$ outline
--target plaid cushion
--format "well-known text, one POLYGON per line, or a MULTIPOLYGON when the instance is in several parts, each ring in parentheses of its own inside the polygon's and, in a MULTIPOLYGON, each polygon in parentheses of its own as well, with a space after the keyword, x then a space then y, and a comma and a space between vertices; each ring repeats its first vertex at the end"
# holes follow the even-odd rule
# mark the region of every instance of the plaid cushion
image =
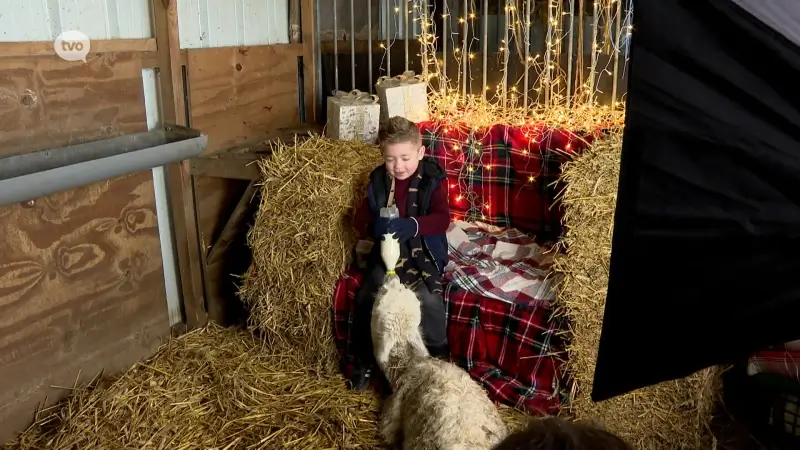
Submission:
POLYGON ((555 151, 574 152, 584 147, 586 143, 573 133, 530 125, 515 127, 496 125, 490 128, 474 131, 466 127, 453 127, 434 122, 424 122, 419 124, 427 154, 436 158, 447 172, 450 191, 450 207, 453 218, 471 222, 478 220, 501 227, 515 227, 535 236, 541 241, 555 240, 560 236, 562 212, 559 207, 554 207, 557 188, 554 183, 560 175, 560 167, 567 157, 564 153, 555 151))
POLYGON ((766 373, 794 379, 800 382, 800 340, 796 340, 791 342, 768 349, 757 352, 749 358, 747 371, 749 375, 755 375, 759 373, 766 373))
POLYGON ((800 382, 800 352, 784 350, 766 350, 758 352, 749 358, 747 370, 749 375, 755 375, 759 373, 766 373, 783 377, 794 379, 800 382))

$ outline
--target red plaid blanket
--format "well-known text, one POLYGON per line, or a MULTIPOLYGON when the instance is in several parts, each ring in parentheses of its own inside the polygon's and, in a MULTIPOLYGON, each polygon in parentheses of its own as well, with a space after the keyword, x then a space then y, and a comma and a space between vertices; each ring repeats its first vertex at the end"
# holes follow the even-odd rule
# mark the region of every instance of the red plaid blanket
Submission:
POLYGON ((774 348, 757 352, 749 358, 748 365, 748 375, 754 375, 761 373, 766 373, 794 379, 800 382, 800 339, 774 348))
POLYGON ((480 221, 503 227, 514 227, 545 241, 556 240, 560 235, 562 210, 555 203, 557 188, 555 182, 560 174, 560 166, 566 159, 565 152, 575 152, 585 147, 590 138, 580 138, 571 132, 530 125, 515 127, 496 125, 487 129, 474 130, 466 127, 455 127, 435 122, 424 122, 419 125, 428 154, 438 160, 447 173, 450 190, 450 207, 453 218, 471 222, 480 221))
MULTIPOLYGON (((563 401, 559 377, 560 371, 558 323, 550 320, 553 294, 545 277, 549 272, 550 257, 526 235, 513 229, 503 230, 485 226, 471 226, 462 222, 452 226, 448 236, 455 239, 445 279, 447 283, 444 296, 447 308, 451 359, 484 385, 492 399, 536 414, 555 413, 563 401)), ((349 375, 353 358, 349 351, 350 331, 354 313, 354 299, 362 277, 357 271, 349 271, 337 285, 334 297, 334 331, 337 347, 343 356, 345 375, 349 375)))

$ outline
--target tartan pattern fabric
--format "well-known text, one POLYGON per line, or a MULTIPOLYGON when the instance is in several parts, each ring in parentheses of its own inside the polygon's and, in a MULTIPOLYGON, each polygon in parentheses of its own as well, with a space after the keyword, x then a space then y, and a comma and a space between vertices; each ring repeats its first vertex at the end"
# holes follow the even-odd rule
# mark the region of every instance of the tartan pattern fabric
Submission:
POLYGON ((473 224, 457 221, 448 230, 449 254, 453 263, 448 265, 445 280, 465 290, 484 297, 512 303, 527 304, 541 303, 547 308, 555 299, 555 277, 550 276, 553 259, 553 253, 535 243, 529 236, 513 228, 502 228, 481 224, 473 224))
MULTIPOLYGON (((452 220, 477 221, 503 228, 515 228, 532 235, 541 243, 552 242, 561 235, 561 211, 554 205, 558 188, 554 184, 560 174, 560 166, 569 156, 554 150, 576 152, 586 144, 571 133, 535 126, 511 127, 499 125, 478 131, 431 122, 418 123, 427 153, 437 159, 446 172, 452 220)), ((516 293, 514 301, 508 301, 494 284, 499 278, 483 276, 469 266, 474 262, 450 248, 451 277, 444 285, 451 359, 466 370, 484 386, 492 399, 537 414, 554 414, 566 400, 567 390, 561 386, 561 344, 556 336, 561 324, 551 318, 552 310, 548 296, 532 294, 516 293)), ((353 266, 336 284, 333 301, 333 330, 335 343, 342 357, 341 371, 348 378, 352 372, 353 357, 350 347, 355 295, 361 284, 361 273, 353 266)), ((548 263, 527 258, 524 265, 509 260, 496 266, 508 270, 506 275, 532 279, 549 270, 548 263)), ((471 240, 484 249, 501 242, 526 245, 533 242, 528 236, 509 230, 505 232, 491 232, 471 240)))
POLYGON ((514 227, 533 235, 540 241, 552 241, 560 236, 562 211, 555 201, 558 189, 555 183, 560 175, 560 165, 568 159, 568 154, 580 151, 590 139, 569 132, 530 125, 515 127, 496 125, 486 129, 474 130, 464 127, 455 127, 435 122, 418 123, 427 155, 437 158, 447 173, 451 213, 454 220, 479 221, 502 227, 514 227))
POLYGON ((796 380, 800 383, 800 340, 796 340, 779 346, 757 352, 749 358, 747 370, 749 375, 755 375, 759 373, 766 373, 796 380))

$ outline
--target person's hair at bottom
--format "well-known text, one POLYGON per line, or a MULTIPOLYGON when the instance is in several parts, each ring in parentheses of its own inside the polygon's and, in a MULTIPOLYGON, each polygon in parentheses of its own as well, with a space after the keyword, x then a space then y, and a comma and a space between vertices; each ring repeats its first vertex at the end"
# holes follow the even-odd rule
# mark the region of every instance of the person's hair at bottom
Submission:
POLYGON ((634 450, 631 446, 619 437, 601 428, 587 424, 574 422, 556 417, 548 417, 534 420, 524 429, 510 435, 493 449, 496 450, 634 450))

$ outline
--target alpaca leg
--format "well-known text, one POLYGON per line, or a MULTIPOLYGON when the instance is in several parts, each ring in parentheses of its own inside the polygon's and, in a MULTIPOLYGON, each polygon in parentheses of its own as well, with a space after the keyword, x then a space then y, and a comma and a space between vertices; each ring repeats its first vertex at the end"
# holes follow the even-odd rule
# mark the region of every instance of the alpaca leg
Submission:
POLYGON ((381 435, 388 444, 393 447, 398 447, 402 441, 403 437, 402 430, 402 406, 396 394, 389 396, 385 402, 381 416, 381 435))

